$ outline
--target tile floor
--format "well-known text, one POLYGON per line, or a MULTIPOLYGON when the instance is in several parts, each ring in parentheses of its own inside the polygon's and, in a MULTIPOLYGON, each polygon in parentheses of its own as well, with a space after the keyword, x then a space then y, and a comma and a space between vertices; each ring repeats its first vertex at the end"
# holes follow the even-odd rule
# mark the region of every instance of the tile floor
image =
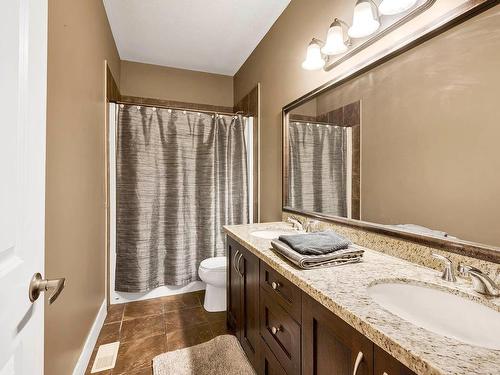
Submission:
POLYGON ((226 329, 226 313, 209 313, 202 308, 204 292, 194 292, 173 296, 163 297, 149 300, 111 306, 95 347, 86 374, 90 373, 98 347, 103 344, 120 341, 120 345, 116 364, 113 370, 98 372, 99 375, 152 375, 152 359, 158 354, 198 344, 207 341, 216 336, 228 333, 226 329))

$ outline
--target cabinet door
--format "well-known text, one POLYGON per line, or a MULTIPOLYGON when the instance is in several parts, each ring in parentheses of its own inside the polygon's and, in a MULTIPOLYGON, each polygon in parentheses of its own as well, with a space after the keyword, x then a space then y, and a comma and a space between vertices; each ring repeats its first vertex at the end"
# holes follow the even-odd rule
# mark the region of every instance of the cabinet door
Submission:
POLYGON ((389 354, 382 349, 375 345, 374 358, 374 375, 416 375, 416 374, 394 358, 389 354))
POLYGON ((238 272, 235 266, 235 261, 239 255, 239 245, 229 237, 227 237, 227 314, 227 325, 237 336, 240 340, 241 314, 241 276, 238 272))
POLYGON ((257 361, 258 349, 260 345, 259 322, 259 263, 258 258, 245 249, 240 247, 239 251, 243 255, 236 258, 237 263, 236 268, 241 272, 241 318, 240 343, 253 367, 257 368, 257 361))
POLYGON ((303 375, 373 375, 373 343, 334 314, 308 296, 303 295, 302 300, 302 325, 303 375))

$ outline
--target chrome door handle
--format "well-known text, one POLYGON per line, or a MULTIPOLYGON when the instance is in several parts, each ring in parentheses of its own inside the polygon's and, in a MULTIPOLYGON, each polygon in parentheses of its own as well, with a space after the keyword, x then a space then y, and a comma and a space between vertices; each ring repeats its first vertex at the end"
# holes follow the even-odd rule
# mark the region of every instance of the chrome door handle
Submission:
POLYGON ((360 351, 357 356, 357 357, 355 361, 353 372, 353 375, 357 375, 357 372, 361 363, 363 360, 363 353, 360 351))
POLYGON ((280 289, 281 284, 278 282, 274 282, 274 280, 271 284, 272 289, 276 291, 278 291, 279 287, 280 289))
POLYGON ((54 290, 49 297, 49 304, 52 304, 58 297, 64 288, 65 286, 65 278, 54 279, 50 280, 46 279, 42 279, 41 273, 35 273, 32 278, 30 282, 29 289, 29 298, 31 302, 36 301, 42 292, 48 291, 52 289, 54 290))

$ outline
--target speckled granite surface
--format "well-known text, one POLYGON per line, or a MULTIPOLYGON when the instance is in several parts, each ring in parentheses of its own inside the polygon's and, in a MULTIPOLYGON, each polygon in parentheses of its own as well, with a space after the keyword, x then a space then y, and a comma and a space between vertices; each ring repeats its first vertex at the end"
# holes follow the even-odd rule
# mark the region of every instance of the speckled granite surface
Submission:
MULTIPOLYGON (((398 238, 361 230, 356 228, 325 222, 319 222, 319 229, 325 229, 329 228, 343 235, 348 238, 353 242, 359 245, 421 265, 439 270, 442 270, 442 262, 432 257, 432 253, 437 253, 445 256, 451 259, 455 265, 462 263, 476 267, 484 272, 498 284, 500 284, 500 265, 498 264, 454 253, 436 249, 413 242, 403 240, 398 238)), ((282 217, 284 222, 288 216, 299 217, 302 221, 307 219, 306 217, 294 214, 293 215, 283 212, 282 217)))
POLYGON ((397 258, 375 251, 367 249, 361 263, 331 268, 304 271, 296 268, 272 251, 269 240, 257 238, 249 233, 258 230, 290 230, 290 225, 283 223, 265 223, 225 227, 225 232, 304 291, 408 367, 419 374, 461 374, 496 375, 500 374, 500 350, 492 350, 468 345, 453 339, 438 335, 407 322, 379 306, 367 293, 367 287, 382 280, 397 280, 420 284, 427 283, 442 289, 454 288, 451 292, 480 301, 500 312, 500 299, 486 299, 471 291, 470 284, 460 279, 452 285, 440 279, 440 272, 397 258))

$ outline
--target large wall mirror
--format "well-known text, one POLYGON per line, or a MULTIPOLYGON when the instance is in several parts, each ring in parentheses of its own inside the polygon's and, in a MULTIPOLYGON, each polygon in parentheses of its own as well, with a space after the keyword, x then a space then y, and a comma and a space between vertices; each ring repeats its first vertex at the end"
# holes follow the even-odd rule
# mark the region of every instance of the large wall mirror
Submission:
POLYGON ((500 243, 500 7, 497 5, 423 42, 339 83, 320 89, 284 108, 283 149, 283 207, 284 211, 302 213, 352 224, 369 223, 368 227, 392 233, 404 232, 455 243, 472 242, 494 251, 500 243))

